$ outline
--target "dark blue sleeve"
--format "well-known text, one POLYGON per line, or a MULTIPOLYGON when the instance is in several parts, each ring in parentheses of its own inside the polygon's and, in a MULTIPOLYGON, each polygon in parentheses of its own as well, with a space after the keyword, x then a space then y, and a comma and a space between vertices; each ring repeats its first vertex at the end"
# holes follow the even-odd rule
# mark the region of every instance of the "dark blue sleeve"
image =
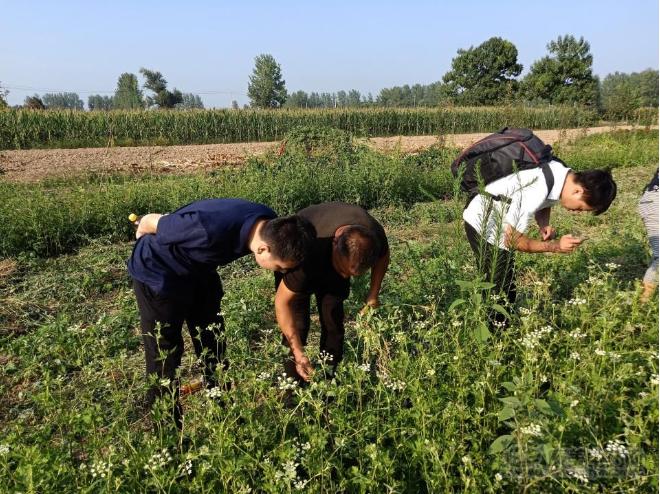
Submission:
POLYGON ((175 212, 164 216, 158 221, 156 237, 157 242, 162 245, 169 245, 174 244, 191 247, 198 247, 208 243, 208 234, 197 211, 191 212, 175 212))

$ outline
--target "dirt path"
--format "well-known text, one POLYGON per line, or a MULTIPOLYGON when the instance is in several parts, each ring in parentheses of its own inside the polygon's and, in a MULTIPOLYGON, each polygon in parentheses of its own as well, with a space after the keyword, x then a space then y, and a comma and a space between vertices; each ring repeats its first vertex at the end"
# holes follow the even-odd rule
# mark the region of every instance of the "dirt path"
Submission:
MULTIPOLYGON (((245 143, 202 145, 138 147, 0 151, 0 175, 10 181, 33 182, 49 177, 64 177, 78 175, 85 172, 106 173, 126 172, 183 173, 225 166, 240 165, 250 156, 263 154, 271 150, 275 151, 280 142, 245 143)), ((416 153, 443 140, 446 145, 462 148, 487 135, 487 133, 445 135, 441 138, 437 136, 403 136, 365 139, 366 143, 375 149, 386 152, 416 153)), ((535 133, 547 143, 551 144, 560 139, 569 139, 584 135, 611 131, 615 127, 594 127, 585 129, 551 130, 540 130, 535 133)), ((616 129, 629 129, 631 126, 621 126, 616 129)))

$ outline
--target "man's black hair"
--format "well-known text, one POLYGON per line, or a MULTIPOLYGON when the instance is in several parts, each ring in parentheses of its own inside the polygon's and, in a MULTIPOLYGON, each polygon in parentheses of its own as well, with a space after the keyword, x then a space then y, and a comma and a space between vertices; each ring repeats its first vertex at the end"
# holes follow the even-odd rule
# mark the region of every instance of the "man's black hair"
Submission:
POLYGON ((349 259, 350 264, 360 272, 372 267, 376 262, 379 256, 380 244, 377 238, 372 231, 365 227, 360 225, 349 225, 342 233, 337 240, 337 247, 340 255, 349 259))
POLYGON ((584 188, 584 200, 593 210, 593 215, 599 215, 607 210, 615 198, 617 193, 617 187, 609 170, 588 170, 580 172, 574 172, 574 181, 584 188))
POLYGON ((302 262, 311 250, 313 243, 316 238, 316 231, 313 225, 306 219, 298 215, 292 215, 273 219, 266 222, 261 231, 261 236, 266 243, 270 246, 272 255, 277 258, 284 261, 292 261, 299 265, 302 262))

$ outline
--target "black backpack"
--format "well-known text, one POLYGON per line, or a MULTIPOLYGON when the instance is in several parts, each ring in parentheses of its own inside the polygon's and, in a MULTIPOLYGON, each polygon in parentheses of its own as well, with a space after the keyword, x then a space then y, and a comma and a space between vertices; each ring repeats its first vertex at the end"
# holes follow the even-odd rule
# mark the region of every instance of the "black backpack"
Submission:
MULTIPOLYGON (((456 177, 461 177, 461 189, 469 194, 469 201, 480 192, 479 188, 480 184, 485 185, 518 171, 541 167, 545 178, 549 194, 554 184, 554 178, 548 164, 552 160, 560 161, 553 155, 551 146, 544 143, 528 129, 504 128, 498 132, 490 135, 478 141, 465 149, 451 165, 452 174, 456 177)), ((493 196, 497 200, 507 200, 499 196, 493 196)))

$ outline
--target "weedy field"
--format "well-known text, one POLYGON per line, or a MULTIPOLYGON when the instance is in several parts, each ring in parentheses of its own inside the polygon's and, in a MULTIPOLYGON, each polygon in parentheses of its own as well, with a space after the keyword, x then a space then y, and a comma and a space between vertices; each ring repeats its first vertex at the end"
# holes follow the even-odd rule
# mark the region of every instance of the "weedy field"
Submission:
MULTIPOLYGON (((317 135, 308 131, 290 136, 293 144, 283 156, 269 156, 224 174, 171 177, 88 176, 24 187, 0 182, 0 256, 0 393, 0 491, 5 492, 567 492, 657 492, 658 486, 658 302, 639 303, 640 282, 649 257, 643 226, 636 212, 637 199, 658 164, 658 132, 625 132, 596 136, 556 146, 558 155, 575 168, 613 165, 620 195, 607 213, 598 217, 553 211, 553 223, 561 233, 584 233, 590 239, 572 255, 518 255, 519 297, 510 329, 490 335, 485 329, 486 311, 495 302, 477 278, 461 219, 463 199, 457 196, 447 166, 457 150, 436 148, 415 156, 380 155, 353 145, 343 134, 328 130, 317 135), (124 265, 132 246, 126 212, 166 211, 195 198, 234 195, 267 202, 283 213, 323 200, 340 199, 368 206, 387 230, 393 255, 379 309, 358 317, 369 280, 356 278, 347 306, 348 322, 345 359, 333 381, 317 379, 306 389, 293 388, 295 406, 285 409, 282 399, 289 385, 279 377, 284 353, 273 314, 273 279, 247 258, 221 270, 226 292, 223 303, 230 368, 222 378, 235 386, 215 397, 200 393, 184 397, 185 423, 181 436, 156 433, 142 402, 145 386, 137 309, 124 265)), ((200 373, 188 339, 180 378, 188 382, 200 373)), ((315 339, 308 347, 321 369, 315 339)))

